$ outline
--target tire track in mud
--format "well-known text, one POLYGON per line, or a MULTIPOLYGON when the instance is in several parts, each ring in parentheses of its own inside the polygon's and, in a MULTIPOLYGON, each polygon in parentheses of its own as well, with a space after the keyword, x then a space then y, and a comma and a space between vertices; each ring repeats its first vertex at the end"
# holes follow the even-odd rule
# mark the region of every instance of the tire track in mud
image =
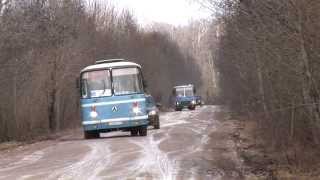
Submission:
POLYGON ((67 179, 92 180, 99 180, 98 174, 105 168, 110 164, 110 152, 107 144, 106 143, 86 141, 86 145, 90 147, 91 151, 87 153, 83 159, 62 169, 57 170, 52 173, 47 179, 49 180, 54 179, 69 180, 67 179))
POLYGON ((26 155, 20 160, 16 162, 10 164, 5 167, 1 168, 0 171, 1 172, 9 171, 12 170, 25 167, 35 163, 39 160, 44 156, 44 152, 42 150, 38 150, 28 155, 26 155))
POLYGON ((221 170, 214 168, 203 159, 202 154, 206 151, 205 147, 206 147, 210 140, 210 133, 216 131, 216 121, 211 116, 214 111, 219 110, 211 107, 205 106, 200 109, 195 113, 191 114, 187 119, 188 123, 182 126, 186 131, 190 131, 192 133, 192 137, 196 139, 193 142, 191 146, 188 146, 179 152, 175 152, 172 156, 175 160, 175 166, 177 167, 175 179, 206 179, 210 180, 217 179, 221 179, 221 170))
MULTIPOLYGON (((1 172, 0 179, 10 179, 10 175, 12 174, 7 172, 12 172, 19 171, 19 169, 22 169, 38 162, 44 155, 44 150, 39 150, 27 155, 24 155, 19 161, 11 163, 4 167, 0 169, 0 174, 1 172)), ((27 177, 22 176, 22 177, 16 179, 21 180, 25 179, 29 177, 27 177)))
POLYGON ((135 170, 136 168, 136 171, 133 176, 139 177, 141 174, 144 178, 145 176, 149 176, 152 178, 167 180, 171 180, 173 179, 173 175, 172 171, 173 167, 172 163, 169 159, 167 153, 162 152, 159 148, 158 146, 161 142, 162 140, 155 141, 153 137, 153 136, 140 142, 135 142, 131 141, 131 143, 135 144, 141 147, 141 151, 143 157, 137 160, 135 170))
MULTIPOLYGON (((13 157, 7 159, 14 163, 7 165, 4 164, 0 170, 0 178, 13 177, 16 179, 61 179, 65 180, 72 179, 98 179, 151 179, 162 180, 199 179, 196 174, 200 171, 212 168, 211 159, 204 159, 203 153, 211 154, 205 148, 211 140, 210 133, 217 130, 217 122, 212 115, 216 111, 215 107, 209 106, 204 106, 193 111, 171 112, 160 114, 161 129, 157 130, 150 130, 147 137, 132 137, 126 132, 117 132, 111 133, 99 139, 74 141, 75 140, 48 144, 47 148, 42 148, 36 147, 33 152, 13 157), (13 159, 19 159, 15 163, 13 159), (20 170, 24 172, 15 172, 20 170)), ((215 169, 209 179, 219 179, 220 175, 219 169, 215 169)))
MULTIPOLYGON (((130 140, 129 142, 138 146, 141 148, 141 154, 139 158, 135 162, 129 171, 133 172, 128 178, 160 179, 165 180, 171 180, 176 179, 176 170, 180 167, 175 167, 179 164, 176 164, 175 160, 169 158, 169 154, 172 153, 171 151, 165 152, 160 149, 159 145, 163 142, 172 138, 170 134, 172 130, 180 125, 188 124, 193 117, 198 115, 202 111, 185 111, 181 112, 173 112, 162 114, 160 117, 161 125, 161 129, 156 131, 152 131, 146 139, 142 139, 139 141, 134 140, 130 140)), ((179 149, 174 152, 180 151, 179 149)))

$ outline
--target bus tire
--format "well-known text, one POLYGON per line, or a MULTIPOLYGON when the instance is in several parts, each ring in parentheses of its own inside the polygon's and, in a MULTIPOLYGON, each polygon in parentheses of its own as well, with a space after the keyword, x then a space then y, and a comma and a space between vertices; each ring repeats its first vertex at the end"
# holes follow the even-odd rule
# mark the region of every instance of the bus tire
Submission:
POLYGON ((138 134, 138 129, 137 128, 133 128, 130 130, 131 136, 137 136, 138 134))
POLYGON ((160 129, 160 126, 159 117, 156 118, 154 124, 155 122, 154 126, 154 129, 160 129))
POLYGON ((195 110, 196 108, 194 105, 193 107, 189 107, 189 110, 195 110))
POLYGON ((138 131, 139 131, 139 135, 142 136, 147 136, 147 126, 144 126, 140 127, 138 131))
POLYGON ((84 131, 84 138, 86 139, 90 139, 99 138, 100 136, 99 132, 95 131, 84 131))

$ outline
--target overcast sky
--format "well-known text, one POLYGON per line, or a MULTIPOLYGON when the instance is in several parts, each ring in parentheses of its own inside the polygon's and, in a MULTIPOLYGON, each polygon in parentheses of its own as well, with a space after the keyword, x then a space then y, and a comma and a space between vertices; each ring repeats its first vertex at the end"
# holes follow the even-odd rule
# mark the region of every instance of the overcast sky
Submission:
POLYGON ((114 5, 119 8, 127 8, 132 11, 138 20, 139 24, 144 25, 149 24, 153 22, 158 22, 167 23, 175 25, 186 25, 191 19, 195 20, 208 17, 210 16, 210 13, 192 0, 109 0, 108 2, 114 5))

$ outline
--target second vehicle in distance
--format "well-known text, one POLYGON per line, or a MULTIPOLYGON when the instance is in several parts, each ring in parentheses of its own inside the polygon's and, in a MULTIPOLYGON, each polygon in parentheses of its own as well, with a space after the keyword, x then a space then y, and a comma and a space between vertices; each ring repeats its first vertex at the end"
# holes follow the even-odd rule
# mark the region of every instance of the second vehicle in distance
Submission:
POLYGON ((173 89, 172 93, 172 97, 174 105, 174 107, 176 111, 180 111, 184 108, 187 108, 191 110, 195 110, 197 104, 196 99, 197 101, 195 94, 196 91, 194 85, 190 84, 189 85, 175 86, 173 89))

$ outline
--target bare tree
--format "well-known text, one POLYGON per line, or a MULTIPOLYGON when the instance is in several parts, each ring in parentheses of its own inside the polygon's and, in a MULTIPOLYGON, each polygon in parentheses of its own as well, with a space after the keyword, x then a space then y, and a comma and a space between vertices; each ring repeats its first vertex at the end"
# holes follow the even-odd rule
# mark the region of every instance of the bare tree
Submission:
POLYGON ((45 133, 57 132, 66 128, 80 127, 79 98, 79 93, 75 86, 75 82, 81 69, 98 59, 115 58, 126 58, 142 64, 144 70, 144 74, 150 85, 149 92, 165 105, 166 99, 170 94, 171 87, 186 79, 194 81, 201 76, 196 64, 190 64, 191 57, 186 57, 175 42, 168 35, 157 32, 146 32, 139 28, 134 17, 129 11, 117 12, 114 7, 94 3, 87 6, 84 0, 29 0, 25 1, 15 0, 1 0, 0 5, 0 77, 0 131, 0 141, 29 139, 45 133))
MULTIPOLYGON (((264 1, 243 0, 239 1, 234 0, 216 1, 202 1, 205 6, 211 5, 221 10, 217 18, 220 33, 218 46, 212 50, 215 66, 218 72, 220 95, 233 110, 252 115, 251 118, 256 119, 264 135, 264 140, 278 150, 286 150, 295 146, 307 148, 319 147, 319 119, 320 115, 319 102, 320 98, 319 83, 320 74, 318 73, 319 65, 319 34, 315 32, 319 24, 319 12, 316 8, 320 8, 320 3, 312 0, 303 1, 295 0, 287 1, 283 0, 279 1, 274 0, 264 1)), ((305 154, 298 157, 299 162, 308 161, 305 154)))

